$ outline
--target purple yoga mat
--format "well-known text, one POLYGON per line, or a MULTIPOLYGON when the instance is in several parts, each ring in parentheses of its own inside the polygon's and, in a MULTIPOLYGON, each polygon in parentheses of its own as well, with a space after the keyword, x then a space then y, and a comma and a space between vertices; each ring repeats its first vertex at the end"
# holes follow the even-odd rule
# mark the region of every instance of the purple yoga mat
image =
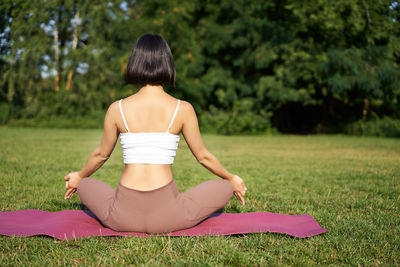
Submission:
MULTIPOLYGON (((48 212, 40 210, 21 210, 17 211, 12 211, 0 212, 0 235, 25 237, 23 236, 43 235, 50 236, 54 238, 67 240, 95 236, 133 236, 144 237, 151 236, 150 234, 135 232, 117 232, 103 226, 90 211, 76 210, 66 210, 54 212, 48 212)), ((281 233, 297 237, 303 238, 321 234, 328 230, 320 227, 318 223, 309 215, 288 215, 265 212, 255 212, 253 213, 216 213, 192 228, 176 231, 160 235, 181 236, 228 235, 267 232, 281 233)))

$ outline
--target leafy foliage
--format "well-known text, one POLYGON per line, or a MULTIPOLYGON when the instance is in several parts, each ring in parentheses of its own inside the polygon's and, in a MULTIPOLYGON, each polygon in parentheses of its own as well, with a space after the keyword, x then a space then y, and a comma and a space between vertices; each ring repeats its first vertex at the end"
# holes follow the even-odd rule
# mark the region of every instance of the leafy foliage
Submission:
POLYGON ((112 1, 66 1, 55 0, 17 1, 5 0, 0 6, 2 24, 0 69, 2 73, 0 80, 0 101, 11 105, 11 118, 45 118, 49 116, 85 116, 105 109, 112 101, 135 92, 139 88, 128 88, 123 85, 123 75, 132 45, 139 36, 147 32, 160 33, 168 42, 173 52, 177 71, 177 87, 166 89, 176 97, 191 101, 206 129, 225 134, 264 132, 274 126, 284 132, 309 132, 346 131, 346 125, 361 119, 365 121, 386 116, 400 119, 400 5, 398 1, 384 0, 378 2, 371 0, 336 1, 318 0, 306 1, 284 0, 250 1, 209 0, 196 2, 186 0, 112 1))
POLYGON ((203 112, 200 118, 202 122, 201 129, 207 132, 229 135, 241 133, 246 134, 269 133, 276 133, 276 130, 273 129, 269 120, 270 114, 257 114, 250 110, 253 103, 253 99, 243 99, 235 102, 233 108, 232 112, 226 112, 218 109, 212 106, 209 112, 203 112))
POLYGON ((400 120, 394 119, 387 117, 383 117, 385 118, 381 119, 366 121, 360 120, 356 122, 349 125, 347 129, 347 133, 354 135, 376 136, 389 137, 400 137, 400 120))

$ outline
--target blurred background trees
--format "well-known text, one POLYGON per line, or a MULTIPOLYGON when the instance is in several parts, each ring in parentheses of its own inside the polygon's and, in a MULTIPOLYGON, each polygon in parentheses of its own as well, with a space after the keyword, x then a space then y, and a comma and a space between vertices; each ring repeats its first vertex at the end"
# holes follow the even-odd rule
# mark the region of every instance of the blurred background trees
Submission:
POLYGON ((362 0, 340 1, 316 0, 309 1, 287 0, 190 1, 186 0, 109 1, 87 0, 65 1, 55 0, 15 1, 3 0, 0 5, 0 52, 0 122, 17 125, 69 127, 101 127, 105 110, 111 102, 135 92, 140 88, 123 85, 123 78, 130 51, 137 38, 147 32, 158 33, 166 39, 172 49, 177 70, 177 87, 165 89, 177 97, 192 102, 199 116, 202 130, 226 134, 273 132, 277 130, 286 133, 327 133, 338 132, 395 136, 400 136, 400 2, 390 0, 362 0))

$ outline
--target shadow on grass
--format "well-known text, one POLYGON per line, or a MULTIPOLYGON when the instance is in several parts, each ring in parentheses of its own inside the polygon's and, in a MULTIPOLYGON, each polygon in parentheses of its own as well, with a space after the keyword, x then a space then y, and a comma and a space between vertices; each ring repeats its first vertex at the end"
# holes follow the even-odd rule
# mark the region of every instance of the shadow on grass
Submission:
POLYGON ((74 209, 75 210, 82 210, 87 209, 86 206, 81 203, 73 202, 67 202, 63 200, 53 199, 49 202, 55 206, 60 210, 74 209))

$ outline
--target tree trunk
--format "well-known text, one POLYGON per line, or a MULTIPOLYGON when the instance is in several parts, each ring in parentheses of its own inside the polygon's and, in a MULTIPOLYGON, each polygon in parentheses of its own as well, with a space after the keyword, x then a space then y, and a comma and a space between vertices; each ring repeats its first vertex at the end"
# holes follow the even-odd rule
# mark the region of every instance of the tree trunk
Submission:
POLYGON ((60 67, 59 53, 58 36, 59 35, 58 32, 57 25, 55 25, 54 36, 54 40, 55 58, 56 67, 55 84, 55 91, 59 91, 60 87, 60 82, 61 78, 60 67))
POLYGON ((369 11, 368 5, 364 2, 363 3, 366 13, 368 25, 368 28, 370 28, 370 25, 371 27, 372 22, 369 11))
POLYGON ((366 98, 364 98, 364 99, 363 114, 362 112, 363 116, 362 119, 365 120, 367 119, 368 111, 369 104, 370 104, 368 99, 366 98))
POLYGON ((72 80, 76 66, 76 60, 74 60, 74 54, 77 47, 78 41, 78 30, 79 14, 79 10, 77 10, 75 15, 74 22, 73 45, 72 43, 72 61, 71 68, 68 74, 67 81, 66 89, 68 90, 72 90, 73 84, 72 85, 72 80))

